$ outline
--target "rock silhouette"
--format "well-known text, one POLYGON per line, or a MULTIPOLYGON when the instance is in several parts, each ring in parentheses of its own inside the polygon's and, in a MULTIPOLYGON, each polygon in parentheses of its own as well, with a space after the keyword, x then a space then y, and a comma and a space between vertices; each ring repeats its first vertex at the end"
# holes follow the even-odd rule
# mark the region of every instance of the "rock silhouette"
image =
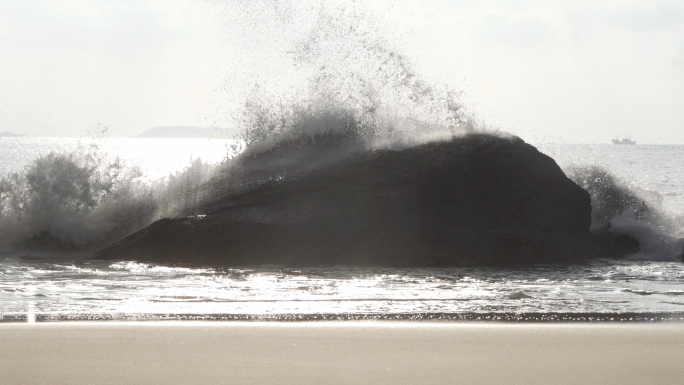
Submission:
POLYGON ((331 151, 322 138, 314 147, 292 143, 244 159, 234 167, 234 186, 205 208, 203 215, 163 219, 96 253, 94 259, 119 259, 173 263, 210 264, 238 266, 255 264, 401 266, 511 266, 542 262, 576 262, 605 254, 606 250, 594 240, 590 232, 592 206, 589 194, 569 179, 552 159, 520 139, 481 134, 470 134, 445 141, 428 143, 398 150, 360 150, 351 143, 348 151, 331 151))

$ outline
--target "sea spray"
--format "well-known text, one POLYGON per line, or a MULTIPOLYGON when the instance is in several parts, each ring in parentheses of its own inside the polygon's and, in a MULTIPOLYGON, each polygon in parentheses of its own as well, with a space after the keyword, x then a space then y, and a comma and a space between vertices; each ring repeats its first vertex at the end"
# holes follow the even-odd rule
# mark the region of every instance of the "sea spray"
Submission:
POLYGON ((364 2, 316 1, 296 2, 285 1, 250 2, 236 1, 217 5, 217 12, 229 10, 231 21, 242 27, 230 30, 261 54, 254 58, 247 54, 244 58, 253 69, 244 76, 230 78, 226 87, 227 96, 243 107, 232 110, 233 124, 242 127, 247 145, 282 140, 281 136, 304 135, 313 136, 344 127, 353 129, 375 145, 410 141, 433 133, 474 127, 473 119, 462 101, 463 93, 447 84, 434 81, 416 71, 408 57, 402 53, 385 14, 394 2, 384 2, 380 5, 364 2), (278 41, 277 45, 264 41, 266 37, 278 41), (327 124, 329 118, 333 118, 334 124, 327 124), (343 119, 347 124, 338 124, 343 119))
POLYGON ((630 259, 645 260, 682 261, 684 245, 684 234, 682 230, 683 218, 670 215, 662 208, 662 196, 656 192, 631 186, 600 167, 591 166, 589 167, 574 167, 569 170, 569 175, 576 183, 589 192, 592 200, 592 230, 596 231, 606 228, 614 234, 626 235, 638 241, 640 250, 626 257, 630 259))
POLYGON ((217 4, 217 12, 226 16, 227 27, 248 50, 239 62, 247 62, 249 69, 233 67, 230 71, 241 75, 228 78, 224 89, 226 97, 238 105, 227 113, 233 126, 241 128, 241 144, 245 146, 233 154, 240 154, 220 167, 219 178, 211 182, 212 195, 226 195, 246 185, 288 178, 366 151, 382 148, 404 148, 431 141, 438 141, 482 129, 471 117, 461 100, 463 94, 447 84, 431 81, 414 69, 410 59, 401 53, 394 36, 384 26, 384 10, 366 2, 361 3, 308 1, 309 2, 285 1, 250 2, 238 1, 217 4))
POLYGON ((0 179, 0 244, 4 250, 25 250, 33 252, 69 252, 94 249, 112 242, 162 217, 190 214, 196 212, 204 195, 199 187, 211 177, 214 166, 203 163, 199 158, 192 161, 189 166, 160 180, 149 181, 139 168, 126 166, 124 160, 117 158, 111 159, 94 144, 71 153, 49 153, 34 160, 20 172, 11 173, 0 179))

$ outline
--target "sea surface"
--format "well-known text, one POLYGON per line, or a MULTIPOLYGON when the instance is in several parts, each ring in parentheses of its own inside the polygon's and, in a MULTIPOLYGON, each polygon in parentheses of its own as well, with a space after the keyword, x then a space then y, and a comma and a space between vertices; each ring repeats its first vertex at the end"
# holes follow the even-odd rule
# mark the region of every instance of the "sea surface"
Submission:
MULTIPOLYGON (((29 321, 96 319, 267 319, 272 320, 397 318, 406 319, 651 320, 684 319, 684 264, 678 260, 648 260, 644 257, 619 261, 597 260, 578 265, 539 265, 518 269, 470 268, 389 268, 327 267, 293 268, 278 266, 204 268, 147 264, 130 261, 114 262, 88 261, 88 254, 63 252, 51 254, 5 249, 0 255, 0 321, 29 321)), ((160 183, 187 168, 193 160, 200 158, 207 168, 216 167, 226 156, 231 142, 226 140, 184 139, 106 139, 0 138, 0 174, 35 175, 37 159, 45 159, 51 151, 64 154, 90 154, 99 163, 117 161, 123 169, 135 169, 140 183, 160 183)), ((657 197, 660 210, 673 218, 684 216, 684 146, 637 145, 633 146, 544 144, 537 147, 555 159, 568 172, 578 167, 600 166, 624 184, 657 197)), ((2 223, 0 238, 10 236, 12 221, 2 223)))

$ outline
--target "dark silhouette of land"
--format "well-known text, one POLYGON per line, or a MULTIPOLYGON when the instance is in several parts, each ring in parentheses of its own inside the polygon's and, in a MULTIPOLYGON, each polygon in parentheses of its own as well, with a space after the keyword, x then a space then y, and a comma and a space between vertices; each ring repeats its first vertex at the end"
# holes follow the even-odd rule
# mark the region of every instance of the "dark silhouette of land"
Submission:
POLYGON ((3 131, 5 132, 0 132, 0 137, 25 137, 25 135, 21 134, 11 133, 13 132, 3 131))

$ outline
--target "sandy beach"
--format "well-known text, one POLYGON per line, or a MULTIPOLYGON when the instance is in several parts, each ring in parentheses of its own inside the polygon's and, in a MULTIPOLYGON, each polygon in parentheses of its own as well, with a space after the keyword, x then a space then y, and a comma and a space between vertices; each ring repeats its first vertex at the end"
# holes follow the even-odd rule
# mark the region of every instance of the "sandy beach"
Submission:
POLYGON ((0 324, 0 384, 363 384, 676 384, 684 378, 684 324, 542 324, 355 322, 265 323, 220 322, 64 322, 66 323, 0 324))

